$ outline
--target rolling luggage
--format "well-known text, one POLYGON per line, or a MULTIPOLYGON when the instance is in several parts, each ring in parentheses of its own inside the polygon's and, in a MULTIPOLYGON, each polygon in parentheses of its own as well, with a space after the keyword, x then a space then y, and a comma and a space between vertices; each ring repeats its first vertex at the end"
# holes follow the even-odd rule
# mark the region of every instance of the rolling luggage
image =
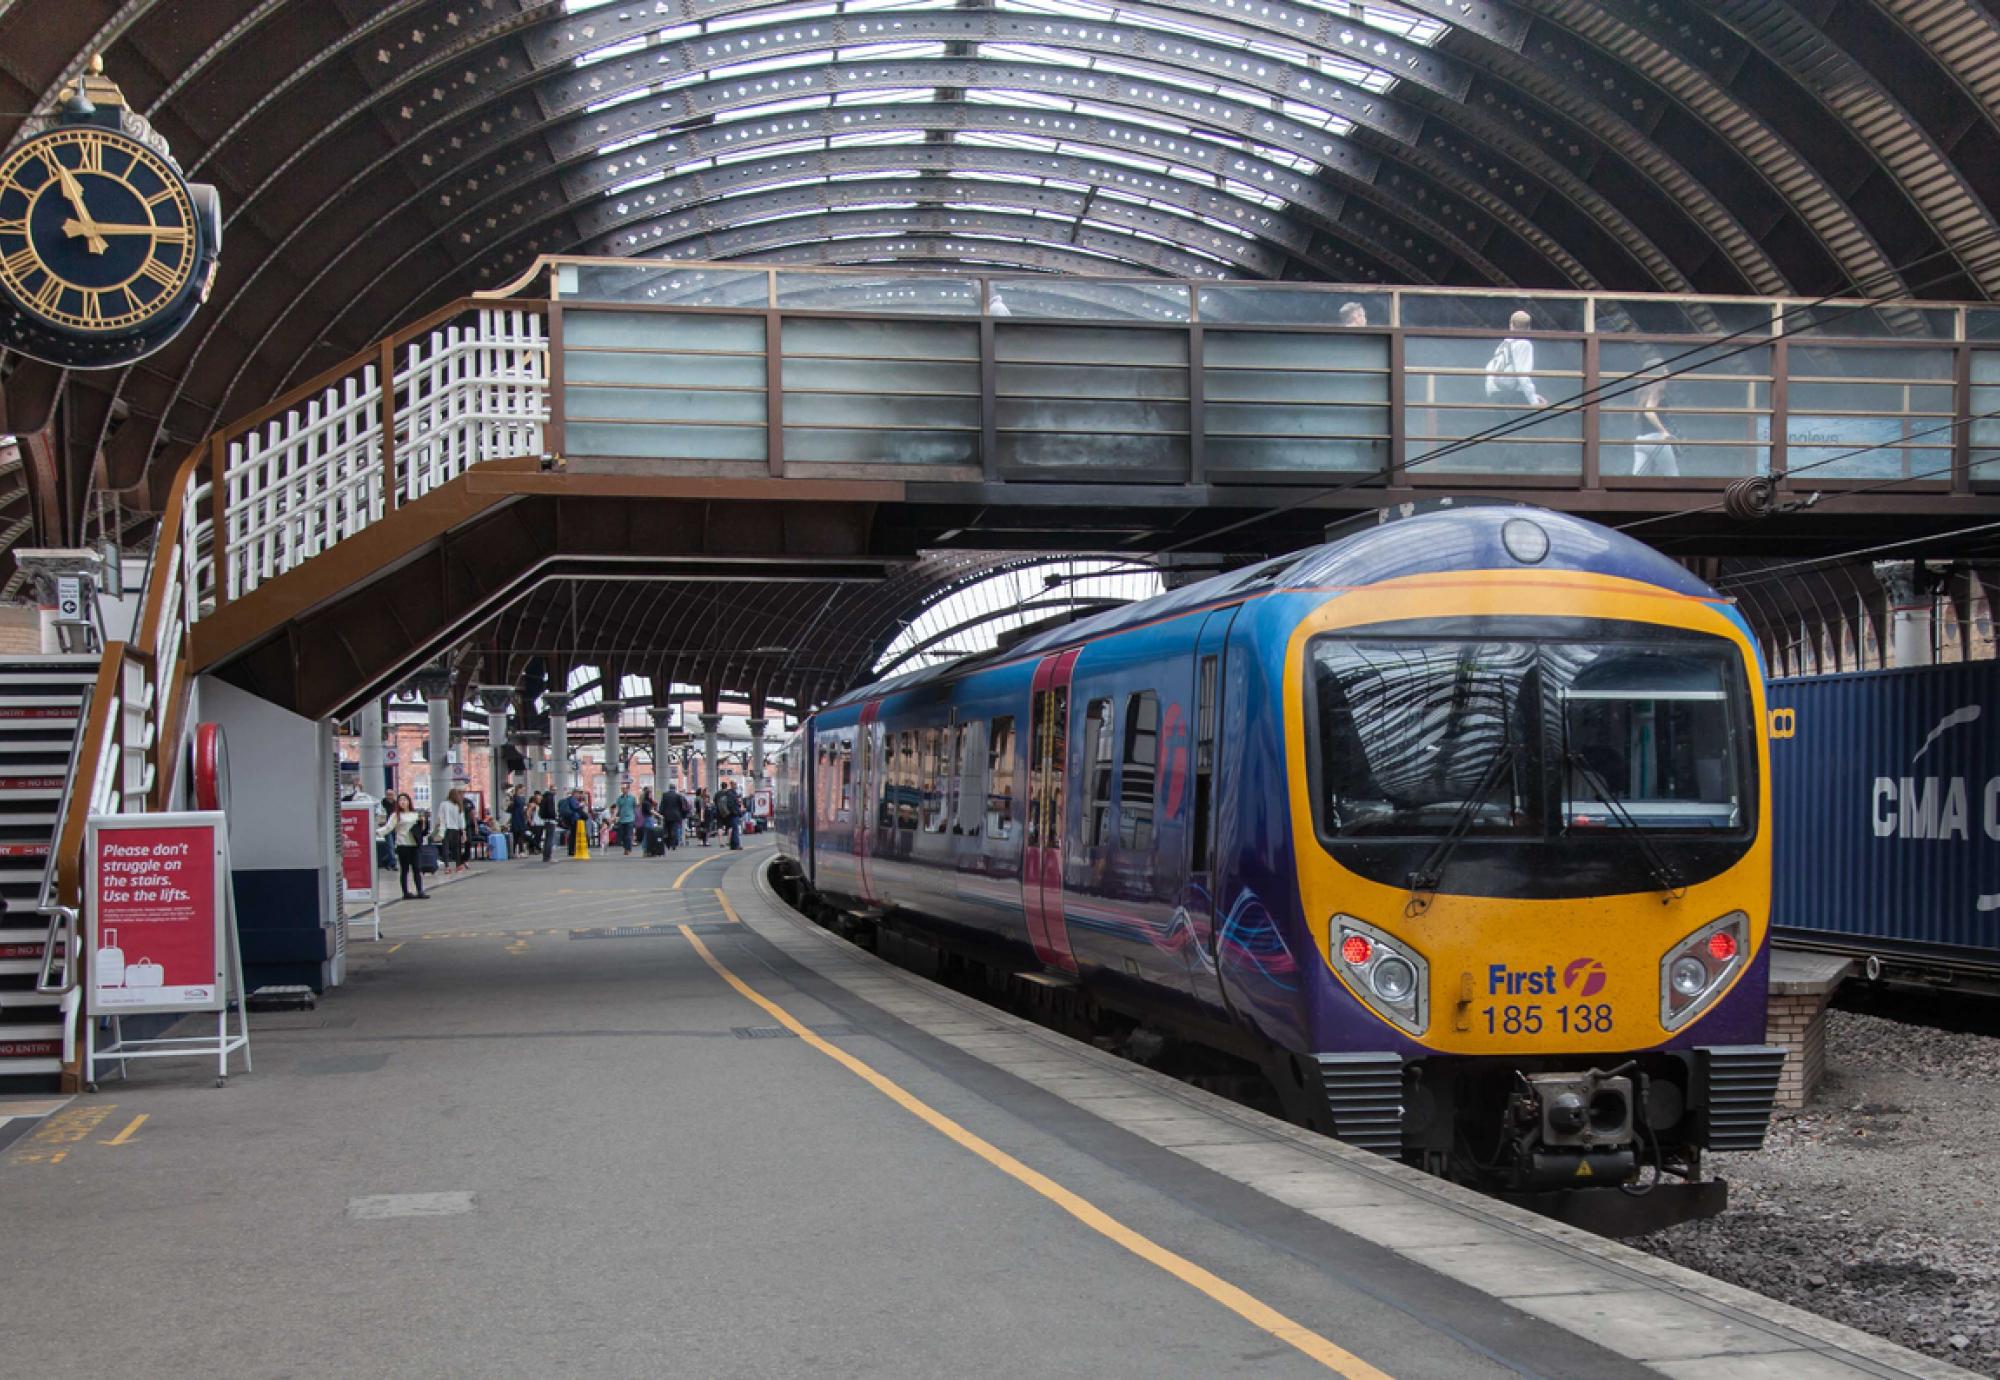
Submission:
POLYGON ((508 861, 510 840, 507 835, 495 832, 488 835, 486 840, 489 861, 508 861))
POLYGON ((426 875, 435 874, 439 869, 439 852, 436 845, 427 842, 419 845, 417 859, 419 872, 426 875))

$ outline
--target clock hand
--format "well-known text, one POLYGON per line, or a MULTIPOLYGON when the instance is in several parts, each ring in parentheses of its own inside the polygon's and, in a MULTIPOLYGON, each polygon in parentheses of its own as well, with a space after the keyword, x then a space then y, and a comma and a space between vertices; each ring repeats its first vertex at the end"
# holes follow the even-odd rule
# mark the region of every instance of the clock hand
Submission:
POLYGON ((53 168, 65 196, 77 214, 80 229, 68 232, 73 238, 80 234, 88 235, 88 249, 95 254, 103 254, 108 248, 108 242, 97 234, 79 182, 63 164, 51 155, 44 160, 53 168))
POLYGON ((97 235, 119 234, 123 235, 146 234, 171 242, 183 242, 187 236, 186 228, 178 226, 161 226, 150 224, 130 224, 108 223, 70 219, 63 223, 64 232, 73 238, 83 234, 93 232, 97 235))

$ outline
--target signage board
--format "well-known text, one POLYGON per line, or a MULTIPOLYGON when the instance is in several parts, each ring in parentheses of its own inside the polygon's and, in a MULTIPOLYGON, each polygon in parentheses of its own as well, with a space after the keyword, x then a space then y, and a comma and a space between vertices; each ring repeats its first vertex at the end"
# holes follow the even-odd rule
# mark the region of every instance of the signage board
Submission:
POLYGON ((366 797, 342 802, 339 813, 343 900, 373 902, 376 882, 376 850, 374 845, 375 807, 366 797))
POLYGON ((58 621, 67 622, 83 621, 85 616, 83 610, 83 581, 78 575, 61 575, 56 578, 56 614, 58 621))
POLYGON ((219 811, 170 815, 93 816, 87 824, 88 897, 86 947, 90 957, 90 1009, 102 1015, 122 1015, 149 1012, 222 1012, 229 954, 224 926, 230 909, 224 889, 229 885, 224 817, 219 811))

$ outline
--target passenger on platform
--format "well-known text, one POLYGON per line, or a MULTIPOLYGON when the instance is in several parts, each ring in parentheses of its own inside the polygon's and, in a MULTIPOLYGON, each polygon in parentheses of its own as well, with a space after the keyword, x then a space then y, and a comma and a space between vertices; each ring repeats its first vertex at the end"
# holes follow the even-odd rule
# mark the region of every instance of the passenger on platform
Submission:
POLYGON ((529 851, 531 824, 528 803, 521 787, 514 787, 511 792, 507 805, 508 822, 513 844, 513 855, 516 860, 523 860, 529 851))
POLYGON ((666 788, 661 807, 661 816, 665 831, 665 848, 676 851, 681 845, 686 822, 691 811, 686 797, 681 794, 677 788, 670 785, 666 788))
POLYGON ((1366 308, 1359 302, 1350 301, 1342 304, 1338 311, 1338 325, 1348 328, 1365 327, 1369 324, 1366 308))
POLYGON ((631 791, 629 783, 624 783, 621 792, 614 803, 613 816, 618 839, 624 854, 629 856, 633 850, 635 828, 638 814, 638 801, 631 791))
POLYGON ((1510 335, 1501 342, 1488 362, 1485 371, 1485 393, 1488 398, 1505 405, 1538 408, 1546 405, 1546 398, 1536 389, 1533 377, 1534 363, 1534 345, 1526 335, 1532 323, 1531 315, 1525 310, 1516 310, 1509 319, 1510 335))
POLYGON ((561 827, 561 817, 553 790, 546 790, 541 794, 538 804, 539 842, 543 863, 551 862, 555 840, 561 827))
POLYGON ((563 796, 557 806, 557 817, 563 843, 568 854, 572 856, 576 853, 576 841, 578 822, 578 811, 575 791, 571 791, 563 796))
POLYGON ((658 805, 650 785, 642 789, 638 805, 638 824, 643 853, 647 856, 656 856, 661 851, 658 845, 659 822, 658 805))
POLYGON ((1641 414, 1641 430, 1635 441, 1632 473, 1636 476, 1679 476, 1674 436, 1660 414, 1668 382, 1664 361, 1657 352, 1649 352, 1644 361, 1643 382, 1637 390, 1636 401, 1641 414))
POLYGON ((417 812, 408 793, 398 793, 393 807, 380 831, 382 836, 393 839, 399 870, 399 880, 403 899, 428 899, 422 885, 422 874, 418 863, 419 849, 429 829, 422 815, 417 812), (411 890, 412 878, 415 883, 414 895, 411 890))
POLYGON ((743 799, 732 781, 724 780, 716 798, 716 811, 719 826, 728 828, 729 848, 735 851, 741 851, 741 825, 744 808, 743 799))
POLYGON ((692 808, 692 822, 697 838, 704 847, 709 843, 714 822, 713 809, 706 787, 698 787, 695 793, 692 808))
POLYGON ((466 869, 466 842, 467 820, 463 789, 454 787, 447 794, 440 806, 438 823, 443 837, 443 848, 439 866, 446 874, 466 869))

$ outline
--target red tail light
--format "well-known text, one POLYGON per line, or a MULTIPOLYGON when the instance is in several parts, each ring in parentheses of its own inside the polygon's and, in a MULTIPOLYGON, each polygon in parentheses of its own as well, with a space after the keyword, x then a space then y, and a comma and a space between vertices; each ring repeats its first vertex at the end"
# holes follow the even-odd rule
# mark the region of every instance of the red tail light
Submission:
POLYGON ((1344 940, 1341 947, 1342 958, 1350 965, 1358 967, 1367 963, 1373 951, 1370 941, 1364 936, 1357 934, 1349 934, 1344 940))
POLYGON ((1725 930, 1719 930, 1709 937, 1706 948, 1711 957, 1720 962, 1726 962, 1736 955, 1738 947, 1735 935, 1725 930))

